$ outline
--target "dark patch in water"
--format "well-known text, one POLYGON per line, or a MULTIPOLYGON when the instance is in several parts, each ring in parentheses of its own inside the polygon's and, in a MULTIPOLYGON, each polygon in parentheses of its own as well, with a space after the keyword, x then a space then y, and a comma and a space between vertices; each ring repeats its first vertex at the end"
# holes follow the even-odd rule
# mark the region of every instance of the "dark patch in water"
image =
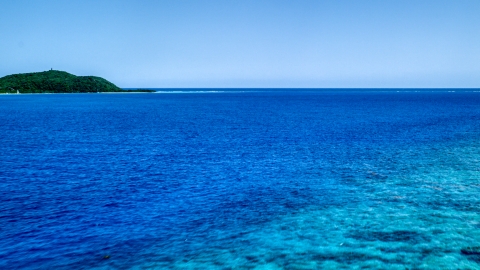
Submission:
POLYGON ((254 256, 247 256, 249 255, 245 256, 245 258, 249 261, 254 263, 258 263, 259 261, 258 257, 254 256))
POLYGON ((365 253, 353 252, 341 252, 337 253, 322 253, 313 255, 311 258, 316 261, 325 261, 329 260, 352 265, 361 261, 377 260, 386 263, 390 263, 390 261, 378 256, 374 256, 363 254, 365 253))
POLYGON ((429 237, 414 231, 409 231, 399 230, 401 231, 385 232, 380 231, 362 232, 355 232, 348 235, 348 237, 353 238, 357 240, 364 241, 372 241, 395 242, 426 242, 431 241, 429 237))
POLYGON ((466 247, 461 249, 461 253, 465 255, 480 255, 480 246, 476 246, 474 247, 466 247))
POLYGON ((480 246, 475 246, 473 247, 467 247, 463 248, 460 250, 461 254, 465 256, 470 260, 480 263, 480 246))
POLYGON ((448 200, 440 200, 440 199, 428 201, 424 203, 424 207, 427 207, 431 209, 435 210, 454 209, 458 211, 473 212, 477 212, 480 207, 480 203, 476 202, 473 202, 468 199, 462 199, 458 198, 454 200, 450 199, 448 200))
POLYGON ((394 253, 405 252, 409 252, 409 250, 404 248, 398 248, 384 247, 381 247, 377 248, 377 249, 385 253, 394 253))
POLYGON ((388 176, 375 172, 371 172, 373 171, 369 172, 368 173, 366 177, 368 179, 381 180, 385 180, 389 177, 388 176))
POLYGON ((272 255, 267 257, 266 260, 267 263, 270 263, 276 261, 283 261, 287 258, 287 254, 283 253, 279 254, 272 254, 272 255))

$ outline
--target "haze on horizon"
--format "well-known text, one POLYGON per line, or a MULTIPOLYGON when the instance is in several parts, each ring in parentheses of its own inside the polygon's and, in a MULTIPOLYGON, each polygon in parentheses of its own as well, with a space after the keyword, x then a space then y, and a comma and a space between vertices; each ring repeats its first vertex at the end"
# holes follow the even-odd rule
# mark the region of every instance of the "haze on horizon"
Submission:
POLYGON ((395 88, 424 87, 480 88, 480 1, 459 0, 455 1, 434 0, 416 1, 343 1, 267 1, 236 0, 228 1, 167 1, 99 0, 67 1, 53 0, 37 1, 17 0, 2 2, 0 55, 0 77, 10 74, 43 71, 51 69, 62 70, 78 75, 90 75, 101 76, 121 87, 195 88, 250 87, 287 87, 336 88, 391 87, 395 88))

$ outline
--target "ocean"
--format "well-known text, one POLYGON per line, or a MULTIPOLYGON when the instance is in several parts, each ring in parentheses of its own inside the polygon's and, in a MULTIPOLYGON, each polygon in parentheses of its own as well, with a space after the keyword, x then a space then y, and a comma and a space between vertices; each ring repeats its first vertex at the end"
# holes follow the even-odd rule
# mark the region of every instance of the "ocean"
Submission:
POLYGON ((371 89, 355 90, 255 89, 214 89, 161 91, 154 94, 36 94, 0 95, 0 269, 7 269, 407 269, 480 269, 480 92, 466 89, 371 89))

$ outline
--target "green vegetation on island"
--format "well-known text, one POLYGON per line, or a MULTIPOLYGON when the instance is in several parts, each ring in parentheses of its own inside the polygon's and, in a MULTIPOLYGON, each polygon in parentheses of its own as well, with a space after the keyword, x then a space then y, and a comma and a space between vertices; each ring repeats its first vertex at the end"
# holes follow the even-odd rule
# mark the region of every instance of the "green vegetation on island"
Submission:
POLYGON ((102 78, 94 76, 77 76, 63 71, 49 70, 49 71, 9 75, 1 78, 0 79, 0 93, 84 93, 111 92, 156 92, 153 90, 142 89, 134 90, 125 90, 118 87, 112 83, 102 78))

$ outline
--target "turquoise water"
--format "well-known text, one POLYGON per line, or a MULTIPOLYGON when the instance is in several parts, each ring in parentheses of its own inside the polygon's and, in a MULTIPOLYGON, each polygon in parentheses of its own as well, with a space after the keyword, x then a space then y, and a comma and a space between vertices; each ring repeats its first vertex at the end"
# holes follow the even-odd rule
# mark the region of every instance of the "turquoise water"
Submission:
POLYGON ((236 240, 240 243, 249 242, 248 246, 241 245, 231 250, 219 248, 197 255, 185 262, 177 262, 176 266, 182 268, 186 267, 219 268, 226 266, 268 269, 363 268, 402 269, 406 267, 436 269, 478 269, 478 255, 465 256, 459 252, 461 247, 478 246, 480 237, 480 218, 478 214, 479 170, 480 155, 476 145, 443 149, 428 149, 415 153, 398 151, 395 156, 380 156, 387 163, 398 163, 387 169, 364 163, 365 179, 354 179, 347 163, 344 178, 348 185, 355 183, 352 193, 362 197, 358 201, 339 206, 325 207, 311 206, 281 216, 258 228, 253 228, 236 240), (386 176, 399 171, 412 170, 412 166, 416 172, 409 175, 386 176), (407 166, 400 164, 399 160, 415 158, 419 161, 407 166))
POLYGON ((309 91, 277 91, 248 91, 110 95, 25 95, 0 97, 0 120, 3 142, 0 151, 0 194, 3 198, 0 203, 0 267, 26 269, 340 269, 376 268, 381 269, 480 269, 480 146, 480 93, 464 91, 401 92, 309 91))

